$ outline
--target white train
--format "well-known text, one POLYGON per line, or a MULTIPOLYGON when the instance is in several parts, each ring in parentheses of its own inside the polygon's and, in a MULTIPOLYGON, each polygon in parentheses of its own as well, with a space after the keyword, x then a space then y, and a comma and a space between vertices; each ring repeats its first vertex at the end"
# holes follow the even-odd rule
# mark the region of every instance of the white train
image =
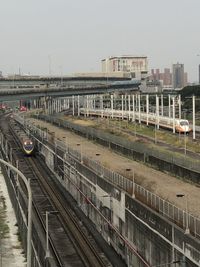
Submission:
POLYGON ((33 154, 35 149, 35 145, 33 139, 29 137, 23 128, 24 122, 24 118, 23 118, 20 116, 13 114, 15 115, 11 115, 10 126, 12 130, 13 131, 15 132, 19 139, 21 144, 22 149, 26 156, 27 155, 31 155, 33 154))
POLYGON ((97 116, 114 118, 118 118, 138 121, 144 123, 151 125, 159 125, 159 127, 172 130, 175 128, 175 131, 179 133, 187 133, 187 134, 192 131, 192 130, 189 125, 189 121, 184 119, 175 119, 160 115, 158 116, 154 113, 138 112, 117 110, 107 109, 94 109, 82 108, 80 109, 80 113, 81 115, 92 116, 97 116))

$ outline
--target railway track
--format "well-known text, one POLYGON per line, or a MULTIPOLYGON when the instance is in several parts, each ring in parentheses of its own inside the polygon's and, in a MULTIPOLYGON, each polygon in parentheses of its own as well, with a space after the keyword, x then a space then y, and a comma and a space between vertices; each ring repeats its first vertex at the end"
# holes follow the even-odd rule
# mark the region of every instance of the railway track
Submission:
MULTIPOLYGON (((70 206, 60 194, 55 185, 50 178, 52 174, 46 168, 37 154, 33 157, 24 157, 24 156, 20 148, 20 143, 16 136, 16 131, 13 130, 15 122, 9 130, 8 126, 3 128, 8 138, 14 154, 13 160, 17 161, 18 167, 24 174, 27 178, 31 179, 31 187, 33 195, 33 205, 35 214, 38 216, 42 229, 43 234, 45 237, 46 227, 46 216, 49 215, 48 222, 49 229, 50 257, 49 259, 44 256, 44 267, 47 261, 53 265, 49 266, 77 266, 75 267, 83 266, 88 267, 92 266, 99 267, 109 267, 113 265, 110 262, 99 248, 92 236, 88 233, 86 229, 77 217, 70 206)), ((22 183, 21 184, 24 193, 26 192, 22 183)))
POLYGON ((34 170, 37 174, 37 176, 42 184, 51 200, 55 209, 58 213, 57 217, 58 217, 62 224, 64 231, 69 234, 70 239, 84 262, 84 266, 92 266, 99 267, 112 266, 107 264, 104 258, 99 250, 97 249, 95 241, 91 239, 91 236, 88 238, 85 227, 81 224, 79 220, 74 213, 71 207, 60 194, 53 183, 48 179, 44 179, 45 174, 44 165, 39 161, 35 158, 30 158, 31 164, 34 170))

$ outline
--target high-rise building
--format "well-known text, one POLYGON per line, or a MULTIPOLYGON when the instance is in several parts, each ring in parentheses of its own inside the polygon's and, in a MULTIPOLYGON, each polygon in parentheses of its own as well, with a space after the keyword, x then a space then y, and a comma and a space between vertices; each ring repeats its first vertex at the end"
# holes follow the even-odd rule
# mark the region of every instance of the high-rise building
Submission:
POLYGON ((145 78, 147 76, 148 72, 148 66, 147 57, 145 56, 113 56, 115 57, 110 57, 102 60, 102 72, 130 72, 131 76, 131 77, 139 79, 145 78))
POLYGON ((165 68, 164 70, 163 81, 163 85, 168 86, 172 85, 172 75, 169 68, 165 68))
POLYGON ((173 64, 172 69, 172 74, 173 86, 174 90, 176 88, 183 88, 185 84, 184 77, 184 64, 176 63, 178 64, 173 64))
POLYGON ((153 68, 151 71, 151 80, 156 81, 160 81, 158 80, 162 81, 163 85, 166 86, 171 86, 172 84, 172 75, 169 68, 165 68, 163 73, 161 73, 159 69, 154 70, 153 68))
POLYGON ((155 76, 155 80, 160 80, 160 69, 156 69, 155 76))

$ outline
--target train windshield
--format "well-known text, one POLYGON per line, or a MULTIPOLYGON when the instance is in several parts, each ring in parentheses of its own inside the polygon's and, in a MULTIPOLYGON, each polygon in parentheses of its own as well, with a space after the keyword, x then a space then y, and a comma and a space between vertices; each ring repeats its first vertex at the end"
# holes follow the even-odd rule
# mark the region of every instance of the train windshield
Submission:
POLYGON ((187 120, 183 121, 180 121, 180 125, 183 126, 188 126, 189 124, 187 120))

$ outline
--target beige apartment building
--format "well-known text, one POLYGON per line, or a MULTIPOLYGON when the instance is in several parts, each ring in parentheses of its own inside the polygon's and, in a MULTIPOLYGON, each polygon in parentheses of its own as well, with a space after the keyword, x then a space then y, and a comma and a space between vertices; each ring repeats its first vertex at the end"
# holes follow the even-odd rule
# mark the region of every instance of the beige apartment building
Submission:
POLYGON ((102 60, 102 72, 108 72, 106 73, 113 72, 126 72, 130 73, 130 77, 138 79, 142 79, 147 77, 148 71, 148 64, 147 57, 145 56, 114 56, 102 60))

